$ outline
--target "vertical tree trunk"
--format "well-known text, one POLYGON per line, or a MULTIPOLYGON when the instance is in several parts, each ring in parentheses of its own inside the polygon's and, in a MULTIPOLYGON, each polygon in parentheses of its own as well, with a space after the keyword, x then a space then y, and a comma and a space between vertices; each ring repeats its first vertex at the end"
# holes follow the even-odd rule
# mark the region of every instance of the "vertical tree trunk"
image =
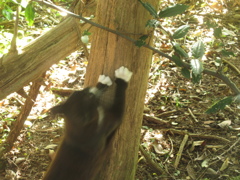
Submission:
MULTIPOLYGON (((127 91, 125 115, 123 123, 115 135, 111 147, 111 152, 106 156, 108 156, 101 169, 98 179, 107 180, 129 180, 134 179, 138 154, 140 134, 140 131, 142 123, 142 115, 144 103, 144 99, 147 87, 148 75, 152 53, 150 50, 143 48, 139 48, 132 43, 118 36, 100 29, 97 29, 94 34, 87 71, 85 83, 86 86, 95 85, 99 74, 106 74, 113 78, 115 69, 119 68, 121 66, 125 66, 133 72, 133 75, 128 87, 127 91)), ((146 23, 151 17, 149 13, 142 6, 137 0, 99 0, 96 13, 97 21, 100 24, 116 30, 129 36, 137 40, 142 34, 147 34, 146 23)), ((154 6, 159 1, 153 0, 147 0, 154 6)), ((151 42, 151 39, 146 40, 151 42)))

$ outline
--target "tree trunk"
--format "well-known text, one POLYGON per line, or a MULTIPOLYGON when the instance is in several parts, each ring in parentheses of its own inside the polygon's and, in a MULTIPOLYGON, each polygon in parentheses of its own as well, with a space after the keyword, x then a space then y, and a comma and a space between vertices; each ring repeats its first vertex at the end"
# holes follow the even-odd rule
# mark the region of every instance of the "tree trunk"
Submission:
MULTIPOLYGON (((142 123, 142 117, 145 95, 146 91, 152 51, 144 48, 139 48, 132 43, 116 35, 96 28, 93 40, 85 82, 85 86, 95 85, 99 74, 106 74, 113 78, 114 71, 121 66, 125 66, 134 73, 128 87, 126 100, 125 115, 123 123, 115 135, 110 148, 111 149, 105 162, 102 166, 98 179, 107 180, 129 180, 134 179, 139 147, 140 131, 142 123)), ((137 0, 99 0, 96 13, 97 23, 116 30, 137 39, 142 35, 147 34, 146 21, 151 19, 150 15, 137 0)), ((148 0, 148 2, 155 6, 157 2, 156 0, 148 0)), ((146 41, 151 43, 151 38, 146 41)))

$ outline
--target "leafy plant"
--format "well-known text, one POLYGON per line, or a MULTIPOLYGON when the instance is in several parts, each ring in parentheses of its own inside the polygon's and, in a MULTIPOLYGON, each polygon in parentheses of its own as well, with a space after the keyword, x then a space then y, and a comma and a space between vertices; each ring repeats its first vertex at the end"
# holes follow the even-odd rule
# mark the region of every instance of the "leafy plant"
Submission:
POLYGON ((174 38, 172 39, 178 39, 183 37, 187 34, 190 27, 189 25, 182 25, 184 26, 180 26, 174 33, 172 37, 174 38))
POLYGON ((145 40, 149 37, 146 35, 144 35, 140 37, 135 43, 136 46, 140 47, 146 44, 145 40))
POLYGON ((35 12, 34 7, 33 9, 32 3, 29 3, 26 8, 25 11, 25 17, 27 21, 29 26, 32 26, 34 22, 35 12))
POLYGON ((6 4, 5 3, 3 10, 2 8, 2 13, 4 17, 8 20, 12 20, 13 16, 13 12, 11 8, 6 4))
POLYGON ((181 14, 187 10, 189 6, 181 4, 176 4, 176 5, 168 7, 161 11, 160 12, 159 14, 158 14, 160 18, 175 16, 179 14, 181 14))
MULTIPOLYGON (((181 14, 185 12, 188 8, 188 6, 181 4, 176 4, 172 6, 167 7, 158 13, 150 3, 139 1, 143 6, 153 17, 153 19, 149 20, 146 25, 147 27, 160 28, 164 34, 168 36, 173 49, 176 52, 170 58, 166 55, 165 57, 169 58, 172 61, 178 66, 181 67, 181 72, 184 77, 192 80, 193 83, 199 83, 202 78, 202 73, 206 72, 217 77, 218 77, 228 84, 233 89, 236 94, 240 91, 234 86, 232 82, 223 75, 224 72, 221 65, 222 63, 221 59, 216 59, 220 65, 216 66, 216 72, 210 72, 209 70, 205 69, 203 64, 202 59, 205 53, 205 45, 202 40, 198 39, 192 46, 191 49, 186 49, 182 43, 181 39, 186 39, 188 33, 191 26, 188 24, 183 24, 172 33, 165 30, 161 25, 159 18, 162 21, 167 18, 176 16, 181 14)), ((216 39, 212 45, 216 47, 217 46, 224 49, 220 53, 224 56, 234 56, 234 53, 224 48, 224 44, 218 39, 224 37, 223 29, 218 23, 213 20, 209 18, 205 18, 205 24, 208 29, 213 28, 213 34, 216 39)), ((230 104, 235 101, 233 101, 233 97, 226 97, 219 101, 206 111, 206 113, 214 113, 220 110, 225 108, 225 106, 230 104)), ((140 47, 144 44, 145 39, 141 39, 141 41, 137 41, 136 45, 140 47)))

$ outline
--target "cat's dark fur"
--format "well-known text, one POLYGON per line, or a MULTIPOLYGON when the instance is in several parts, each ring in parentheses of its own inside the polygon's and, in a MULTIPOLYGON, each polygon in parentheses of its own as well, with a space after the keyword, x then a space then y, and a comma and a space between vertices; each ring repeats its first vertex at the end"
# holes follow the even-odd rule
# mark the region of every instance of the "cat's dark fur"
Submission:
POLYGON ((53 114, 60 114, 64 115, 65 121, 65 134, 62 142, 51 165, 43 179, 46 180, 90 180, 97 179, 97 174, 106 154, 106 150, 110 139, 117 128, 121 123, 124 112, 125 98, 125 93, 127 86, 132 74, 127 68, 121 67, 115 71, 116 81, 116 90, 113 104, 108 108, 103 107, 100 102, 101 95, 112 83, 109 77, 102 75, 99 77, 99 81, 96 87, 90 88, 86 88, 83 90, 74 92, 64 103, 54 107, 51 110, 53 114))

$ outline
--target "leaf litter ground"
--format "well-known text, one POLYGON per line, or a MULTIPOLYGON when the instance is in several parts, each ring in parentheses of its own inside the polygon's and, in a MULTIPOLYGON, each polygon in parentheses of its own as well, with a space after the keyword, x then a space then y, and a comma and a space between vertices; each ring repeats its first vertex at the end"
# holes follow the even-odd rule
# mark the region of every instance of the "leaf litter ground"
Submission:
MULTIPOLYGON (((143 125, 141 131, 140 147, 136 179, 142 180, 149 179, 234 179, 238 179, 240 175, 240 111, 239 106, 235 105, 228 106, 223 110, 215 114, 208 115, 204 113, 212 104, 226 96, 232 95, 229 88, 220 80, 204 74, 200 84, 192 84, 192 82, 181 75, 180 69, 166 59, 162 58, 155 54, 153 56, 145 102, 145 106, 143 114, 143 125)), ((63 133, 63 120, 60 118, 52 118, 47 113, 50 108, 63 100, 65 96, 69 95, 72 89, 81 89, 83 86, 85 70, 87 62, 82 51, 73 53, 67 60, 62 60, 58 65, 54 65, 46 74, 44 84, 41 89, 40 93, 22 132, 11 151, 6 156, 6 167, 2 167, 2 171, 0 179, 41 179, 49 164, 63 133)), ((9 96, 1 102, 1 109, 2 117, 7 121, 2 121, 2 132, 9 131, 11 126, 11 120, 15 119, 19 112, 20 108, 24 101, 22 97, 14 93, 9 96)), ((229 36, 223 40, 225 44, 229 44, 228 48, 233 50, 236 55, 235 57, 228 58, 223 67, 224 73, 236 83, 237 87, 240 87, 240 74, 232 68, 231 64, 239 70, 240 66, 239 56, 239 39, 229 36)), ((171 53, 171 46, 168 39, 157 29, 155 32, 154 46, 166 53, 171 53)), ((216 69, 216 63, 214 58, 218 55, 217 45, 213 45, 205 54, 206 58, 204 66, 212 69, 216 69)), ((192 38, 186 39, 186 46, 190 45, 194 41, 194 37, 202 33, 207 36, 207 30, 200 29, 192 32, 192 38)), ((180 25, 174 24, 172 20, 170 24, 165 24, 171 32, 171 28, 176 29, 180 25)), ((226 16, 222 16, 223 22, 226 16)), ((185 19, 178 19, 180 22, 185 19)), ((230 22, 234 25, 234 20, 230 22)), ((29 87, 25 87, 26 92, 29 87)), ((209 43, 206 39, 205 43, 209 43)))

